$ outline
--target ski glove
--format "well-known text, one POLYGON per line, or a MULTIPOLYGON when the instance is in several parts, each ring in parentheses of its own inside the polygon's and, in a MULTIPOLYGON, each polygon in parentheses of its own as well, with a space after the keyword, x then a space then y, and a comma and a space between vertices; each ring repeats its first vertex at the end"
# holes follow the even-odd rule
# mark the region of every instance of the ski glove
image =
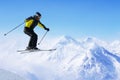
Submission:
POLYGON ((50 29, 45 27, 45 30, 50 31, 48 30, 50 29))

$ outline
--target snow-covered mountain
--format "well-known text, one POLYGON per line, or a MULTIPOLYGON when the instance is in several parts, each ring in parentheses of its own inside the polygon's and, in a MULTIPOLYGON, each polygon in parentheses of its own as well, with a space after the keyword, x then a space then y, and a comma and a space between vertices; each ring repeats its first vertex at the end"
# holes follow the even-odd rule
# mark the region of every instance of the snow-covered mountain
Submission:
POLYGON ((10 72, 6 70, 0 69, 0 80, 26 80, 24 79, 18 75, 14 73, 10 72))
POLYGON ((119 47, 118 49, 120 41, 109 43, 100 40, 95 38, 87 38, 81 41, 73 39, 72 37, 67 36, 63 36, 52 42, 46 42, 49 43, 55 44, 53 45, 49 45, 42 48, 50 47, 58 49, 56 51, 48 52, 36 52, 25 54, 20 54, 16 52, 17 51, 12 49, 23 48, 22 45, 18 45, 21 44, 22 44, 22 42, 17 43, 17 41, 16 40, 13 46, 12 44, 10 48, 7 44, 11 45, 10 44, 12 43, 9 43, 3 44, 4 47, 0 49, 1 54, 0 61, 0 67, 5 68, 6 68, 17 73, 26 79, 31 80, 120 80, 120 76, 119 78, 120 72, 120 56, 119 47), (7 52, 3 50, 7 48, 7 52), (7 59, 4 58, 7 57, 7 59))
POLYGON ((99 44, 104 42, 102 41, 100 42, 99 40, 92 38, 88 38, 82 42, 81 43, 69 37, 63 37, 63 39, 58 42, 57 46, 59 49, 50 56, 50 60, 52 61, 56 61, 54 62, 59 63, 60 69, 63 70, 63 74, 64 77, 61 79, 59 80, 66 80, 64 79, 71 80, 119 80, 120 78, 119 76, 120 72, 120 56, 115 55, 115 54, 110 52, 103 47, 99 44), (69 76, 65 76, 64 75, 66 75, 69 74, 69 76))

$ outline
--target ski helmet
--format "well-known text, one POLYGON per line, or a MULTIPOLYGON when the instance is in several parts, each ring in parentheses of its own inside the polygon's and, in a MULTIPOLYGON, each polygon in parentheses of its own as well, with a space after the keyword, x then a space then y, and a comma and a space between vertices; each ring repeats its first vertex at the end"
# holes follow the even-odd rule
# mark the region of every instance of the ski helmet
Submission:
POLYGON ((42 15, 38 12, 36 12, 35 16, 41 17, 40 16, 42 15))

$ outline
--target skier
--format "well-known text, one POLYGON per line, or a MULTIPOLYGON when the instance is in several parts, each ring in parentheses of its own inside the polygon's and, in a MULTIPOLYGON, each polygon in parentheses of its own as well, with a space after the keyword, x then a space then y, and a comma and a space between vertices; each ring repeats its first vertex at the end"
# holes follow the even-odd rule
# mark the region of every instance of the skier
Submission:
POLYGON ((38 50, 37 46, 36 48, 37 44, 37 41, 38 37, 36 33, 35 34, 34 29, 37 25, 46 30, 49 31, 49 28, 46 28, 45 25, 40 22, 41 14, 39 12, 35 12, 37 13, 33 16, 28 17, 25 21, 24 33, 28 35, 30 38, 28 46, 27 45, 26 50, 32 50, 30 49, 38 50))

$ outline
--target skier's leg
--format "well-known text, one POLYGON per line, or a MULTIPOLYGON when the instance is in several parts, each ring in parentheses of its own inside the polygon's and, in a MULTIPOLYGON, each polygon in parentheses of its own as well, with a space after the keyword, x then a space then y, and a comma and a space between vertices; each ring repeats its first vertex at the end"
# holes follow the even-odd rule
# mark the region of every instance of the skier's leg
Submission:
POLYGON ((27 48, 30 49, 34 48, 35 46, 36 48, 37 42, 37 38, 38 38, 36 33, 34 31, 27 28, 25 28, 24 31, 24 33, 28 35, 29 37, 30 35, 30 38, 29 43, 27 48))
POLYGON ((37 35, 33 30, 32 35, 30 39, 30 46, 32 46, 32 48, 36 48, 37 44, 38 35, 37 37, 37 35))

